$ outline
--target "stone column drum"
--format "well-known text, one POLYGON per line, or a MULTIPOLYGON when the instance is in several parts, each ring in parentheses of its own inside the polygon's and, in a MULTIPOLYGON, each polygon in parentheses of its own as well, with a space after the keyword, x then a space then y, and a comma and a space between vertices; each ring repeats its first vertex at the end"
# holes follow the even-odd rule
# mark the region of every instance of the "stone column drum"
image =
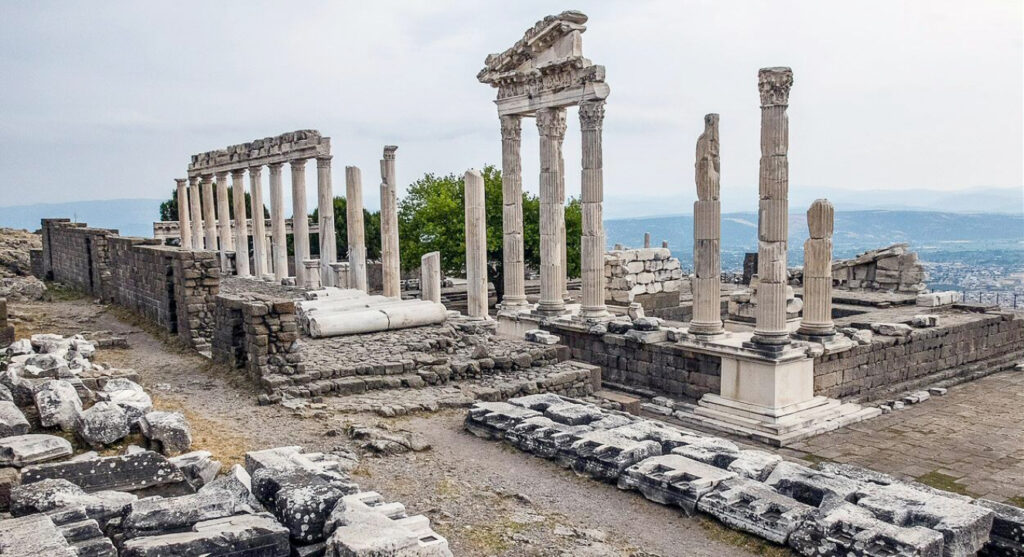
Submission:
POLYGON ((521 156, 521 117, 517 115, 501 116, 502 156, 502 190, 503 212, 502 216, 503 238, 503 279, 504 289, 501 305, 503 310, 515 310, 527 308, 528 304, 525 292, 525 264, 523 230, 521 156))
POLYGON ((252 218, 253 228, 252 234, 253 240, 253 274, 258 278, 264 277, 269 271, 267 263, 266 236, 264 213, 264 207, 261 177, 262 166, 254 166, 248 168, 250 183, 250 213, 252 218))
POLYGON ((440 255, 437 251, 424 254, 421 258, 421 299, 438 303, 441 303, 441 286, 440 255))
POLYGON ((581 250, 582 299, 580 317, 587 319, 601 318, 608 315, 604 300, 604 258, 606 243, 603 221, 603 163, 602 134, 605 101, 582 102, 579 107, 582 141, 581 190, 582 227, 581 250))
POLYGON ((564 196, 560 196, 561 148, 566 129, 566 110, 560 107, 539 109, 536 117, 540 140, 540 193, 541 293, 536 312, 541 315, 559 315, 565 312, 562 284, 566 273, 563 266, 562 247, 564 240, 564 196))
POLYGON ((712 335, 723 333, 720 303, 720 172, 718 114, 707 114, 705 118, 705 130, 698 140, 696 150, 695 177, 698 200, 694 204, 694 278, 692 286, 693 300, 693 316, 688 329, 691 334, 712 335))
POLYGON ((284 212, 283 188, 281 178, 282 163, 273 163, 268 165, 271 196, 272 255, 274 279, 278 282, 289 276, 288 271, 285 219, 284 212))
POLYGON ((215 219, 214 198, 212 175, 203 175, 201 178, 202 204, 203 220, 205 236, 205 245, 207 250, 214 251, 218 249, 217 242, 217 224, 215 219))
POLYGON ((218 172, 216 175, 216 194, 217 228, 219 240, 219 251, 222 270, 227 270, 227 251, 234 251, 234 244, 231 232, 231 214, 227 180, 228 172, 218 172))
POLYGON ((486 263, 486 230, 485 191, 483 177, 479 171, 470 169, 464 174, 465 233, 467 290, 467 316, 474 318, 488 318, 488 297, 486 263))
POLYGON ((236 275, 240 277, 250 277, 248 230, 245 197, 246 192, 244 183, 245 169, 236 169, 231 172, 232 182, 232 190, 231 195, 234 217, 234 238, 236 275))
POLYGON ((827 199, 819 199, 813 202, 807 213, 808 228, 810 234, 804 245, 803 287, 804 291, 803 318, 797 334, 809 337, 827 338, 835 335, 835 328, 831 313, 832 297, 832 262, 834 207, 827 199))
POLYGON ((201 204, 201 191, 200 178, 197 176, 190 177, 189 198, 189 204, 191 209, 192 219, 191 225, 192 229, 191 236, 192 243, 191 246, 193 250, 203 250, 203 220, 201 204))
POLYGON ((179 220, 179 225, 180 247, 184 249, 191 249, 192 245, 192 235, 189 199, 187 183, 187 179, 175 179, 177 190, 177 208, 179 220))
POLYGON ((346 216, 349 270, 349 287, 367 292, 367 279, 366 253, 362 187, 360 168, 353 166, 346 166, 346 216))
POLYGON ((320 265, 321 282, 323 286, 334 286, 334 273, 329 265, 337 260, 336 251, 336 244, 335 223, 333 207, 333 191, 331 179, 331 156, 317 158, 318 210, 320 265))
POLYGON ((782 67, 760 69, 758 77, 762 113, 761 128, 761 151, 759 185, 760 200, 759 204, 758 299, 755 317, 756 323, 752 340, 755 344, 776 349, 790 342, 786 324, 787 286, 788 183, 788 118, 786 113, 793 76, 791 69, 782 67))
POLYGON ((396 298, 401 297, 399 245, 397 210, 397 194, 395 170, 395 153, 398 147, 393 145, 384 146, 383 158, 380 162, 382 180, 381 187, 381 248, 383 296, 396 298))
POLYGON ((296 284, 302 285, 307 284, 306 274, 309 267, 303 263, 310 259, 308 220, 307 213, 305 171, 307 159, 290 160, 292 192, 292 223, 296 284))
POLYGON ((299 285, 308 290, 317 290, 322 287, 319 269, 320 269, 320 263, 318 259, 306 259, 302 261, 303 272, 302 277, 303 282, 299 285))

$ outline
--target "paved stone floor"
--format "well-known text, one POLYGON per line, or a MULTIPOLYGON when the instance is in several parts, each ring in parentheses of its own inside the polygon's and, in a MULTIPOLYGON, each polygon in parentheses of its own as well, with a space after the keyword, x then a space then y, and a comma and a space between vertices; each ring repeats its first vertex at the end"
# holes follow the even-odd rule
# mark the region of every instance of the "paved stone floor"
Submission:
POLYGON ((1024 371, 1006 371, 950 388, 946 395, 934 397, 923 403, 798 443, 782 451, 786 455, 813 461, 826 460, 856 464, 944 489, 1024 506, 1024 371))

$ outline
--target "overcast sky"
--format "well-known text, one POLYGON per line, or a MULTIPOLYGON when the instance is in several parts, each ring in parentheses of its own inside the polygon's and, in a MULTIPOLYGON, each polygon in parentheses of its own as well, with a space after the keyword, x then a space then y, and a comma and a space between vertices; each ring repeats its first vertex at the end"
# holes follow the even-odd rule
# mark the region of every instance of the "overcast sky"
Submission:
MULTIPOLYGON (((557 3, 532 1, 286 2, 233 1, 91 2, 0 2, 0 205, 119 198, 165 198, 185 172, 191 154, 297 129, 316 128, 333 139, 335 193, 344 193, 344 165, 362 167, 367 207, 378 207, 379 161, 383 144, 398 143, 397 169, 400 186, 429 172, 448 173, 500 162, 500 140, 494 90, 475 79, 487 54, 508 48, 542 16, 575 7, 591 16, 584 38, 584 55, 606 67, 610 88, 604 134, 605 189, 608 200, 651 200, 648 215, 690 211, 688 204, 666 207, 659 200, 693 199, 694 146, 706 112, 720 112, 723 197, 756 204, 759 128, 757 69, 766 66, 792 66, 790 190, 918 188, 1024 187, 1022 2, 1018 0, 904 1, 642 1, 557 3)), ((565 146, 567 192, 579 195, 579 121, 573 109, 565 146)), ((523 157, 524 187, 536 192, 538 159, 535 123, 524 120, 523 157)), ((309 164, 308 183, 315 188, 315 164, 309 164)))

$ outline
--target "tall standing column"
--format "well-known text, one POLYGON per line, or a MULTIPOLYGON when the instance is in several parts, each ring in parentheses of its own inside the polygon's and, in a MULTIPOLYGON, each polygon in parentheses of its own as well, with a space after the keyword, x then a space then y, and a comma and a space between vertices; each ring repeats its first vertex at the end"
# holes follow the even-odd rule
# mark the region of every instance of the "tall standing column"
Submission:
POLYGON ((566 110, 560 107, 539 109, 536 116, 540 139, 540 225, 541 247, 541 295, 536 311, 542 315, 559 315, 565 312, 565 305, 563 297, 563 283, 565 279, 565 271, 562 251, 564 243, 564 192, 561 188, 561 172, 562 168, 561 149, 566 129, 566 110))
POLYGON ((513 310, 522 309, 528 306, 525 290, 525 264, 523 230, 521 158, 521 117, 517 115, 501 116, 502 156, 502 188, 503 210, 502 220, 503 232, 503 277, 504 291, 501 305, 503 310, 513 310))
POLYGON ((365 292, 368 290, 367 281, 366 254, 364 218, 364 209, 360 168, 353 166, 346 166, 346 216, 349 270, 349 287, 361 290, 365 292))
POLYGON ((440 256, 439 252, 435 251, 423 255, 421 258, 421 299, 438 303, 441 303, 441 287, 440 256))
POLYGON ((179 234, 180 240, 179 244, 182 249, 190 249, 192 246, 192 235, 189 199, 187 183, 187 179, 175 179, 177 190, 177 209, 179 220, 179 234))
POLYGON ((382 178, 381 191, 381 236, 382 246, 381 253, 382 265, 383 295, 389 297, 401 297, 400 277, 399 238, 397 212, 397 197, 395 167, 395 152, 398 146, 390 145, 384 147, 384 158, 380 161, 382 178))
POLYGON ((289 276, 288 269, 286 238, 286 226, 284 212, 283 188, 281 178, 282 163, 273 163, 268 165, 269 171, 269 180, 271 196, 272 258, 273 256, 273 270, 275 281, 279 282, 289 276))
POLYGON ((761 346, 779 347, 790 342, 786 324, 787 281, 788 187, 788 118, 786 112, 793 75, 791 69, 782 67, 760 69, 758 77, 762 111, 761 130, 761 152, 759 185, 760 201, 759 205, 758 296, 753 342, 761 346))
POLYGON ((201 200, 202 194, 201 185, 199 176, 191 176, 189 190, 189 204, 191 208, 192 226, 191 240, 192 240, 191 248, 194 250, 203 250, 203 223, 202 204, 201 200))
POLYGON ((803 287, 804 291, 803 319, 798 334, 810 337, 832 337, 835 333, 835 326, 831 316, 832 296, 832 263, 834 207, 827 199, 819 199, 813 202, 807 213, 809 236, 804 245, 803 287))
POLYGON ((605 100, 584 102, 579 105, 582 144, 581 187, 582 230, 581 247, 582 301, 580 315, 584 319, 600 318, 608 315, 604 298, 604 257, 606 242, 603 224, 603 160, 602 135, 605 100))
POLYGON ((203 221, 205 232, 205 239, 206 249, 213 251, 217 250, 217 224, 215 219, 214 198, 212 175, 202 175, 201 182, 203 221))
POLYGON ((252 236, 253 240, 253 262, 254 266, 253 273, 258 279, 267 274, 266 234, 264 216, 264 205, 262 197, 261 166, 253 166, 248 168, 250 183, 250 210, 253 226, 252 236))
POLYGON ((336 242, 335 223, 333 205, 333 191, 331 177, 331 156, 317 157, 318 212, 320 264, 321 281, 323 286, 334 286, 334 274, 330 264, 337 260, 336 251, 336 242))
POLYGON ((232 188, 231 197, 235 222, 234 229, 235 266, 237 276, 244 277, 250 276, 248 230, 246 212, 244 177, 245 177, 245 169, 236 169, 231 172, 232 180, 232 188))
POLYGON ((693 334, 712 335, 722 333, 720 281, 720 171, 718 114, 707 114, 705 118, 705 130, 698 140, 696 150, 695 177, 698 200, 694 204, 694 280, 692 285, 693 301, 693 316, 688 331, 693 334))
POLYGON ((488 318, 488 295, 486 265, 486 227, 485 192, 483 177, 479 171, 470 169, 464 174, 465 233, 467 288, 467 316, 475 318, 488 318))
POLYGON ((307 269, 303 261, 310 259, 309 236, 306 197, 305 166, 307 159, 290 160, 292 192, 292 221, 294 256, 296 284, 301 285, 307 284, 306 277, 307 269))
POLYGON ((230 203, 229 199, 227 179, 228 172, 218 172, 216 175, 216 207, 218 223, 219 251, 222 271, 227 271, 227 252, 234 250, 234 244, 231 229, 231 212, 229 208, 230 203))

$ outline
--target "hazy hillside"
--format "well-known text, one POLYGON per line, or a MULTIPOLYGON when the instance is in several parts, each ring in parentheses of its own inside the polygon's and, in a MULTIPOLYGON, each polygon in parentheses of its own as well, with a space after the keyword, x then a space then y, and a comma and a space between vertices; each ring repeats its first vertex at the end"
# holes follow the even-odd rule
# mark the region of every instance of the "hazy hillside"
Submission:
POLYGON ((8 207, 0 207, 0 226, 33 230, 39 229, 41 218, 69 218, 77 222, 84 222, 97 227, 117 229, 123 235, 152 237, 152 223, 158 219, 161 200, 151 199, 118 199, 111 200, 42 204, 8 207))

